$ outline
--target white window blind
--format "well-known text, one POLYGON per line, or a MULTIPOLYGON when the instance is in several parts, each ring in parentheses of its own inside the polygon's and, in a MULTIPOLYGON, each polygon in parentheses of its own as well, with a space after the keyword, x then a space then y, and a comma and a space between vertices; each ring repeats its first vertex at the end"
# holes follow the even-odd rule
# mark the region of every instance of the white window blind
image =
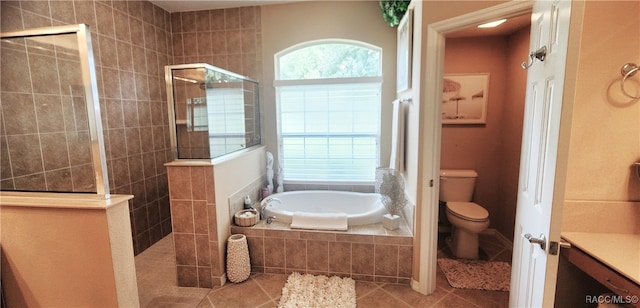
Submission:
POLYGON ((362 42, 347 40, 321 40, 301 43, 282 51, 275 56, 275 84, 278 110, 278 130, 279 160, 285 182, 373 182, 375 178, 375 170, 379 163, 379 152, 382 50, 378 47, 362 42))
POLYGON ((204 97, 200 97, 196 98, 187 98, 187 127, 188 131, 207 131, 207 106, 206 101, 204 97))
POLYGON ((359 182, 375 181, 375 169, 378 165, 379 157, 380 82, 358 83, 325 83, 314 84, 279 86, 277 89, 279 105, 279 140, 284 179, 290 181, 336 181, 359 182))
POLYGON ((244 93, 242 89, 238 88, 213 88, 207 89, 208 111, 208 115, 205 120, 208 120, 209 134, 210 153, 213 157, 234 151, 242 148, 245 143, 244 93))

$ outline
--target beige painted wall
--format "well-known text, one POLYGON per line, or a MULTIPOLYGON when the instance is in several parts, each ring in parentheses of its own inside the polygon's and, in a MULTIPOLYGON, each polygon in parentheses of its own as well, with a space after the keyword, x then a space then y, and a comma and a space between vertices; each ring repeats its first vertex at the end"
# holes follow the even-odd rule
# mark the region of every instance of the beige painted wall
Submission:
POLYGON ((445 51, 445 74, 459 74, 490 73, 490 83, 488 94, 487 121, 486 125, 442 125, 441 169, 473 169, 479 173, 473 200, 486 208, 490 214, 490 228, 495 228, 507 238, 512 238, 515 219, 516 202, 521 140, 526 83, 526 72, 519 65, 527 51, 529 43, 529 26, 511 35, 483 37, 455 38, 447 39, 445 51))
POLYGON ((358 40, 383 48, 383 74, 381 119, 371 119, 381 122, 380 165, 388 165, 390 152, 391 118, 391 102, 395 99, 396 35, 396 30, 385 24, 381 16, 380 9, 377 1, 341 1, 331 2, 316 1, 262 6, 262 40, 264 68, 264 73, 261 82, 265 88, 262 96, 263 136, 263 143, 267 144, 267 150, 273 153, 277 164, 277 133, 275 91, 273 86, 274 74, 274 55, 278 52, 302 42, 329 38, 358 40))
POLYGON ((261 179, 265 177, 266 169, 266 153, 264 145, 259 147, 251 148, 241 152, 236 153, 224 158, 219 162, 215 160, 212 163, 214 167, 214 174, 216 213, 217 217, 221 217, 218 221, 218 232, 220 241, 224 242, 230 234, 230 227, 231 221, 227 218, 230 217, 229 201, 229 197, 233 195, 257 179, 261 179))
MULTIPOLYGON (((623 201, 640 200, 640 181, 632 172, 631 165, 640 159, 640 102, 624 96, 620 89, 621 74, 620 69, 623 64, 629 62, 640 63, 640 1, 619 1, 614 4, 610 2, 586 2, 580 49, 581 56, 578 66, 578 75, 574 85, 576 90, 567 179, 566 199, 598 201, 603 200, 623 201)), ((628 88, 633 92, 640 91, 638 75, 627 81, 628 88)))
POLYGON ((3 291, 7 307, 34 307, 38 306, 61 307, 138 307, 139 303, 128 202, 134 196, 111 195, 111 199, 103 200, 90 195, 70 194, 24 193, 4 194, 0 195, 2 235, 0 239, 2 251, 1 260, 3 291))
MULTIPOLYGON (((575 89, 574 99, 575 103, 572 122, 563 221, 563 231, 638 232, 637 222, 640 218, 640 181, 630 166, 640 159, 640 100, 634 100, 623 95, 620 89, 621 74, 619 69, 627 62, 640 63, 640 37, 637 32, 640 27, 640 1, 596 2, 585 2, 585 11, 579 44, 580 52, 574 84, 568 85, 575 89), (613 218, 603 221, 603 214, 613 218)), ((640 80, 637 74, 626 83, 628 92, 640 93, 640 80)))
MULTIPOLYGON (((266 151, 264 146, 251 148, 237 153, 231 154, 219 161, 214 160, 212 163, 214 167, 213 172, 215 191, 215 197, 217 224, 218 244, 218 256, 226 256, 226 240, 231 235, 230 230, 231 220, 229 219, 230 215, 229 197, 237 193, 251 183, 265 178, 266 168, 266 151)), ((218 258, 221 268, 225 268, 225 257, 218 258)))

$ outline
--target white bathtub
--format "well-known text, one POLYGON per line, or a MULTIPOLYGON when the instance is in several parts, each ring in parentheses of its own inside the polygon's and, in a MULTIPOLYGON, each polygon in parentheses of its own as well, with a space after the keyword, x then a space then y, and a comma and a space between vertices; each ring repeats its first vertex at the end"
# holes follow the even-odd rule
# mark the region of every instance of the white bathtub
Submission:
POLYGON ((294 213, 295 212, 325 214, 330 213, 343 214, 347 214, 347 222, 349 226, 377 223, 382 221, 382 216, 387 213, 380 199, 380 195, 375 193, 364 193, 333 191, 294 191, 290 192, 277 193, 265 198, 262 203, 265 208, 265 217, 275 216, 275 220, 280 222, 290 224, 294 213))

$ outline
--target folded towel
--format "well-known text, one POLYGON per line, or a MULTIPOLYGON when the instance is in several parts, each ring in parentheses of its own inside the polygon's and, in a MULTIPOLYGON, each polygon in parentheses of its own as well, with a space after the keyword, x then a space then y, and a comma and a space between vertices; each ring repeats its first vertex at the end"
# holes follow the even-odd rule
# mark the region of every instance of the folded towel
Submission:
POLYGON ((394 169, 398 172, 403 172, 405 163, 404 161, 405 157, 405 110, 404 103, 397 99, 393 101, 392 134, 390 164, 389 168, 394 169))
POLYGON ((294 211, 290 228, 322 230, 329 230, 346 231, 348 228, 348 221, 346 213, 317 213, 295 212, 294 211))

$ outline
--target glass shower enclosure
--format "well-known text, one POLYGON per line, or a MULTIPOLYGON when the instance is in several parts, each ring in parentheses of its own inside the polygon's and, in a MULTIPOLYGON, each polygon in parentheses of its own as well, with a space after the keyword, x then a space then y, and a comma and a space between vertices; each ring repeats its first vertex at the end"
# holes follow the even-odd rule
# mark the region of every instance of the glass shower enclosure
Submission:
POLYGON ((204 63, 165 66, 165 77, 167 86, 168 108, 171 131, 170 135, 172 147, 173 157, 179 159, 211 159, 246 148, 261 144, 259 102, 259 83, 241 75, 204 63))
POLYGON ((90 193, 107 200, 110 196, 106 160, 90 28, 85 24, 80 24, 18 30, 0 33, 0 46, 1 52, 0 73, 0 190, 15 192, 41 192, 90 193))

